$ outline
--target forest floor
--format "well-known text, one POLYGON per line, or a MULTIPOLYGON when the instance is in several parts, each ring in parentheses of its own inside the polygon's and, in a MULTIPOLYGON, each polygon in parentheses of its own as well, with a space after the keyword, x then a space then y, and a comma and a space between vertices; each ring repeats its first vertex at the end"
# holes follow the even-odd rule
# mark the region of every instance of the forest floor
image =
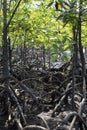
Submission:
MULTIPOLYGON (((10 129, 17 130, 69 130, 87 130, 87 110, 83 95, 83 82, 82 76, 80 68, 78 72, 73 78, 72 71, 72 62, 68 62, 68 63, 62 61, 58 62, 57 60, 57 69, 55 66, 54 68, 55 64, 51 68, 47 69, 40 69, 41 67, 38 68, 36 63, 34 64, 27 64, 26 66, 22 65, 19 61, 16 61, 12 67, 11 76, 10 76, 8 89, 6 89, 4 84, 2 81, 0 84, 0 130, 12 130, 10 129)), ((86 74, 86 86, 87 84, 87 72, 86 74)), ((86 64, 87 62, 87 55, 86 57, 86 64)))

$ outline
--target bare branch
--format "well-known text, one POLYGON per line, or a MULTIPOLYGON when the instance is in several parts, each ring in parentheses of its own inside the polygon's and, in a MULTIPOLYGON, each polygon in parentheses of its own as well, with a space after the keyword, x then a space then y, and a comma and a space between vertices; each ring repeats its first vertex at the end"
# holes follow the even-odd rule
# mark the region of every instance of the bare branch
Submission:
POLYGON ((20 4, 21 0, 19 0, 19 1, 14 10, 7 24, 7 28, 8 28, 16 12, 20 4))

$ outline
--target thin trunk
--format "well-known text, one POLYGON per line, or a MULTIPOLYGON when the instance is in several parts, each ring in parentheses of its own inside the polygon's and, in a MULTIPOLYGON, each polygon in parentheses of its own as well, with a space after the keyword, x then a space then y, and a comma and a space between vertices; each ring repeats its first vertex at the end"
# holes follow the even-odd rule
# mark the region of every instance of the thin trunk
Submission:
POLYGON ((45 56, 45 47, 43 45, 43 68, 45 71, 45 63, 46 65, 45 56))
POLYGON ((49 60, 48 64, 49 66, 49 70, 51 67, 51 62, 50 64, 51 60, 50 62, 50 56, 48 56, 48 60, 49 60))
POLYGON ((72 110, 76 109, 75 108, 74 100, 75 90, 75 75, 78 74, 78 50, 77 39, 77 35, 76 26, 74 26, 73 29, 73 39, 75 43, 74 43, 73 47, 74 51, 72 65, 72 110))
POLYGON ((6 90, 7 91, 5 96, 6 102, 5 100, 7 111, 8 114, 8 104, 7 106, 8 102, 8 90, 9 76, 9 71, 8 58, 8 49, 7 36, 8 31, 7 28, 7 0, 3 0, 3 35, 2 39, 3 43, 2 48, 3 53, 2 54, 2 60, 3 74, 3 79, 6 90))
POLYGON ((36 65, 38 71, 39 69, 39 59, 38 50, 37 48, 36 57, 36 65))
POLYGON ((26 64, 26 31, 24 37, 24 38, 23 51, 23 77, 25 80, 25 72, 24 72, 26 64))
POLYGON ((3 0, 3 25, 4 23, 3 28, 3 54, 2 58, 3 64, 3 77, 4 79, 8 79, 9 75, 9 71, 8 60, 8 49, 7 36, 8 31, 7 28, 7 0, 3 0))
POLYGON ((23 67, 23 46, 21 42, 20 50, 21 54, 20 55, 21 63, 21 67, 23 67))
POLYGON ((75 67, 76 69, 75 62, 75 55, 74 53, 73 57, 72 70, 72 110, 74 110, 75 106, 74 100, 75 90, 75 67))
POLYGON ((12 54, 11 41, 9 36, 8 40, 8 44, 9 56, 9 63, 10 73, 12 69, 12 54))
POLYGON ((3 39, 2 37, 3 43, 3 47, 2 45, 3 51, 2 61, 3 63, 2 62, 3 68, 3 79, 6 79, 6 81, 9 77, 9 58, 8 47, 7 36, 8 32, 8 28, 16 12, 18 7, 19 7, 21 0, 18 1, 20 2, 18 2, 16 7, 15 8, 9 21, 7 23, 7 0, 3 0, 3 39))
POLYGON ((79 37, 79 49, 81 62, 82 66, 82 70, 83 82, 83 94, 86 99, 86 74, 85 61, 85 57, 84 56, 82 43, 81 34, 82 29, 81 28, 82 24, 81 26, 82 23, 81 22, 82 11, 81 13, 82 7, 82 0, 80 0, 79 9, 79 16, 78 25, 79 35, 78 33, 79 37))

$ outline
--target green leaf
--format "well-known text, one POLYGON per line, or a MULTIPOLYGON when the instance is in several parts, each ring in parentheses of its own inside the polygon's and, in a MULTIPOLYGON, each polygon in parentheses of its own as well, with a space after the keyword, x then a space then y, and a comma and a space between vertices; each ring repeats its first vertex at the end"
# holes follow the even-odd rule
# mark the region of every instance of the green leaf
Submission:
POLYGON ((53 1, 51 2, 47 5, 48 8, 52 6, 54 2, 53 1))
POLYGON ((68 48, 69 50, 70 45, 69 47, 69 44, 65 44, 67 45, 64 45, 64 50, 65 52, 68 48))
POLYGON ((65 54, 61 57, 67 62, 69 62, 69 57, 65 54))
POLYGON ((55 62, 57 60, 58 56, 58 54, 55 54, 51 56, 51 62, 55 62))
POLYGON ((58 48, 57 44, 53 44, 53 51, 54 53, 58 53, 58 48))

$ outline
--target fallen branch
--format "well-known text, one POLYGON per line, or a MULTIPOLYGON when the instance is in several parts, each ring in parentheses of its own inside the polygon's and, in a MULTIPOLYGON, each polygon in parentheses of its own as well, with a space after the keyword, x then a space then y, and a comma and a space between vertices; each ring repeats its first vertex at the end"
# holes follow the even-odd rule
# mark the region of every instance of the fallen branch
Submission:
POLYGON ((63 102, 66 97, 66 95, 64 95, 61 99, 60 101, 55 107, 53 111, 51 116, 54 117, 56 111, 59 110, 60 110, 61 106, 63 102))
MULTIPOLYGON (((85 103, 84 98, 80 104, 79 109, 79 113, 78 111, 79 115, 82 115, 82 110, 84 109, 84 105, 85 103)), ((73 127, 77 118, 77 116, 74 116, 74 117, 71 123, 69 130, 72 130, 73 127)))
POLYGON ((48 127, 47 121, 44 119, 45 118, 39 115, 36 116, 39 117, 43 122, 47 129, 50 130, 49 125, 48 127))
POLYGON ((14 99, 17 106, 20 114, 23 122, 24 122, 24 126, 25 125, 27 124, 26 121, 26 120, 22 111, 22 109, 17 99, 17 98, 14 93, 15 93, 11 87, 9 85, 8 90, 9 88, 9 92, 12 98, 14 99))
POLYGON ((15 80, 20 86, 21 88, 22 86, 22 88, 25 92, 29 93, 33 100, 37 102, 39 100, 37 98, 27 86, 19 81, 18 79, 12 76, 10 77, 15 80))
POLYGON ((44 127, 35 125, 28 125, 23 128, 23 126, 21 124, 19 119, 15 119, 15 121, 17 125, 18 130, 50 130, 44 127))
MULTIPOLYGON (((85 122, 81 116, 81 115, 76 112, 71 112, 67 115, 66 116, 61 124, 62 125, 67 122, 69 121, 67 120, 71 120, 70 119, 73 115, 74 117, 72 124, 73 126, 75 119, 76 121, 75 116, 79 118, 79 119, 84 125, 87 130, 87 126, 85 122)), ((71 126, 71 128, 72 128, 72 127, 71 126)), ((70 129, 69 128, 69 130, 70 130, 70 129)))
POLYGON ((65 94, 62 96, 59 102, 55 107, 53 111, 52 116, 53 117, 56 111, 57 109, 57 111, 60 110, 61 107, 65 99, 68 95, 69 93, 70 95, 70 91, 73 89, 68 87, 70 87, 72 82, 70 82, 67 87, 66 90, 65 94))
POLYGON ((21 130, 50 130, 41 126, 34 125, 30 125, 25 127, 21 130))

